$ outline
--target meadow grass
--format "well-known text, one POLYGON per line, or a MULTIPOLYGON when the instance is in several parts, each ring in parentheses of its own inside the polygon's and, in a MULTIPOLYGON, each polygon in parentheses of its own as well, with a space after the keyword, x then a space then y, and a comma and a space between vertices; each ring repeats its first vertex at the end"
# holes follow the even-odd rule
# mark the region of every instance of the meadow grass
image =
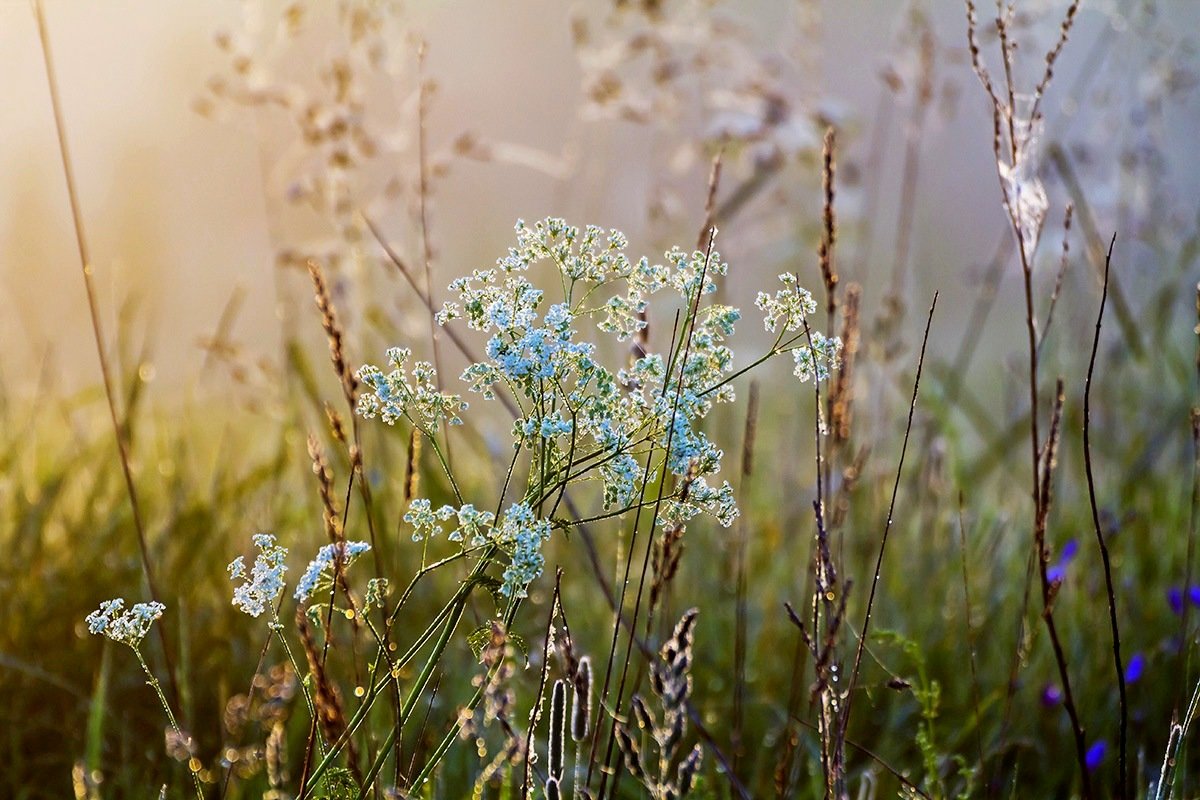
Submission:
MULTIPOLYGON (((314 302, 290 310, 310 331, 289 338, 276 370, 259 386, 231 379, 226 393, 152 399, 135 358, 109 359, 114 342, 95 326, 104 386, 73 395, 0 393, 5 610, 0 655, 7 693, 0 779, 15 797, 201 796, 206 797, 813 797, 1186 796, 1195 791, 1196 757, 1189 752, 1196 608, 1194 533, 1200 501, 1200 417, 1193 407, 1200 374, 1199 303, 1185 252, 1155 290, 1157 313, 1129 328, 1130 309, 1154 305, 1121 290, 1120 245, 1097 258, 1094 231, 1083 234, 1100 280, 1067 272, 1072 211, 1067 211, 1058 272, 1036 269, 1048 205, 1033 160, 1040 104, 1079 4, 1070 5, 1029 108, 1019 107, 1005 14, 997 25, 1003 78, 992 83, 968 5, 971 54, 994 113, 997 174, 1025 297, 1010 309, 986 281, 965 330, 946 329, 933 296, 926 319, 905 312, 909 299, 893 293, 879 321, 861 319, 862 287, 840 274, 836 134, 823 137, 816 270, 782 275, 739 320, 720 302, 726 270, 715 245, 757 181, 723 190, 720 151, 713 157, 696 248, 640 263, 622 234, 549 220, 517 225, 515 243, 491 274, 477 272, 443 288, 432 279, 424 143, 421 147, 420 262, 406 262, 371 218, 373 262, 430 322, 430 341, 399 343, 393 323, 346 327, 323 259, 300 259, 314 302), (1009 369, 975 345, 987 325, 1010 331, 1023 366, 1009 369), (763 318, 775 344, 724 349, 763 318), (1059 303, 1090 318, 1087 329, 1050 322, 1059 303), (430 362, 397 349, 376 369, 381 344, 420 347, 430 362), (114 621, 119 609, 97 605, 118 596, 143 615, 114 621), (823 288, 819 305, 802 284, 823 288)), ((82 217, 75 211, 83 281, 92 277, 82 217)), ((74 181, 59 114, 67 186, 74 181)))

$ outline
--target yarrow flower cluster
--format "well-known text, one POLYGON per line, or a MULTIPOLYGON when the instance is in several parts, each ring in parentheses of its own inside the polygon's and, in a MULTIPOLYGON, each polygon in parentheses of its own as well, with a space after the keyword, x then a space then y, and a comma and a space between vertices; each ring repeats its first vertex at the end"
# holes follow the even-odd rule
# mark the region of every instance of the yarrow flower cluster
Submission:
POLYGON ((793 373, 802 383, 814 378, 818 381, 824 381, 829 378, 831 369, 836 368, 839 364, 842 343, 839 337, 828 337, 817 331, 811 331, 811 346, 803 345, 794 349, 792 353, 795 364, 793 373))
POLYGON ((303 603, 319 588, 323 585, 324 580, 332 580, 332 574, 336 560, 340 554, 342 570, 348 568, 357 557, 370 549, 370 544, 360 541, 348 541, 336 545, 330 544, 322 547, 315 558, 311 561, 297 586, 294 596, 298 602, 303 603))
POLYGON ((411 379, 405 372, 411 356, 411 349, 395 347, 387 351, 388 362, 395 368, 386 375, 377 366, 365 365, 358 370, 357 377, 370 390, 359 394, 357 412, 366 418, 380 417, 389 425, 406 416, 413 424, 436 431, 442 419, 455 426, 462 423, 458 413, 468 407, 460 396, 439 392, 436 385, 437 373, 432 364, 426 361, 414 361, 411 368, 411 379))
POLYGON ((764 325, 767 330, 773 332, 782 325, 783 330, 790 332, 802 330, 805 322, 810 315, 816 313, 817 305, 811 293, 798 285, 796 275, 792 273, 783 273, 778 276, 784 287, 773 295, 763 292, 758 293, 755 306, 764 312, 764 325))
POLYGON ((505 513, 503 521, 494 534, 494 541, 509 554, 510 562, 504 572, 501 592, 508 597, 525 597, 528 584, 541 575, 544 567, 544 557, 541 552, 542 543, 550 537, 551 526, 547 520, 537 518, 529 506, 523 503, 512 504, 505 513))
POLYGON ((160 602, 138 603, 126 611, 122 597, 102 602, 97 610, 90 613, 85 619, 89 632, 95 635, 102 635, 116 642, 123 643, 136 650, 148 632, 153 622, 161 617, 166 607, 160 602))
POLYGON ((818 382, 827 380, 831 370, 838 366, 842 348, 840 337, 828 337, 819 331, 807 327, 808 317, 816 312, 817 305, 810 292, 799 286, 795 273, 784 273, 778 276, 784 287, 772 295, 760 291, 755 304, 764 314, 764 328, 772 332, 780 328, 780 335, 803 332, 802 336, 792 337, 799 341, 799 345, 790 348, 794 362, 793 374, 803 383, 815 378, 818 382))
POLYGON ((252 617, 259 617, 268 607, 273 607, 282 593, 284 586, 283 574, 288 570, 285 563, 288 552, 286 548, 276 544, 276 539, 272 534, 263 533, 252 536, 252 541, 259 551, 249 576, 242 556, 237 557, 227 567, 231 580, 243 579, 243 583, 235 588, 231 603, 252 617))
MULTIPOLYGON (((637 504, 649 470, 668 469, 678 488, 663 498, 659 516, 663 524, 682 525, 704 512, 723 525, 730 526, 739 513, 730 484, 715 480, 724 454, 708 437, 699 424, 716 403, 733 401, 734 353, 728 344, 741 313, 731 306, 703 302, 729 270, 717 252, 670 250, 661 264, 626 256, 627 239, 618 231, 589 226, 580 230, 555 217, 529 224, 517 221, 515 246, 491 268, 477 270, 450 283, 451 298, 435 316, 442 326, 464 319, 467 326, 488 336, 483 359, 466 367, 460 378, 486 401, 505 391, 519 407, 512 428, 514 449, 531 452, 528 482, 522 501, 509 508, 500 519, 469 504, 434 508, 428 499, 413 499, 405 516, 415 541, 427 541, 445 532, 447 523, 458 522, 448 539, 474 547, 495 543, 508 557, 502 591, 518 598, 543 569, 542 542, 550 536, 551 521, 539 518, 568 484, 598 479, 604 509, 616 514, 637 504), (670 303, 686 311, 669 353, 652 352, 646 335, 651 297, 660 292, 676 296, 670 303), (587 322, 620 343, 636 337, 635 359, 623 368, 611 369, 602 363, 600 349, 579 332, 587 322), (533 265, 546 262, 557 268, 562 295, 553 303, 525 275, 533 265)), ((389 376, 368 365, 357 373, 368 389, 359 401, 359 413, 393 423, 403 416, 432 438, 441 419, 457 422, 457 412, 467 407, 457 395, 438 393, 430 365, 415 361, 411 379, 406 373, 410 352, 399 348, 388 351, 395 370, 389 376)), ((769 356, 792 351, 799 379, 826 379, 840 356, 841 341, 808 329, 806 319, 817 310, 811 294, 798 286, 794 275, 784 274, 782 291, 758 297, 769 330, 783 329, 769 356)))
POLYGON ((434 511, 429 500, 417 498, 410 502, 409 510, 403 515, 403 520, 413 527, 412 541, 416 542, 431 538, 443 532, 442 524, 455 515, 455 509, 447 504, 434 511))
POLYGON ((495 544, 510 557, 510 562, 503 576, 502 593, 510 597, 524 597, 526 588, 530 582, 541 574, 545 561, 540 551, 542 542, 549 538, 551 526, 547 520, 539 519, 526 503, 513 504, 505 513, 501 525, 495 526, 495 515, 490 512, 479 511, 472 504, 465 504, 459 509, 446 505, 433 512, 430 500, 418 498, 412 501, 403 519, 414 527, 413 540, 418 541, 444 533, 443 523, 455 518, 459 526, 448 535, 449 540, 463 543, 472 547, 479 547, 489 543, 495 544))

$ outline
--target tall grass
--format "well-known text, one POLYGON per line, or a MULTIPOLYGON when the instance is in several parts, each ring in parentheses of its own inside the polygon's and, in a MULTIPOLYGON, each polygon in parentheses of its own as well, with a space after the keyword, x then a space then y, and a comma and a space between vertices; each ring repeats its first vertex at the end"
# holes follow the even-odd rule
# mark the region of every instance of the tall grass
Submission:
MULTIPOLYGON (((693 141, 711 158, 706 191, 693 198, 685 240, 699 227, 698 247, 639 262, 647 247, 607 228, 574 228, 555 218, 516 226, 516 245, 498 245, 496 271, 454 276, 434 259, 428 80, 417 57, 417 247, 396 246, 385 216, 353 208, 351 160, 369 150, 370 128, 311 130, 320 175, 347 173, 312 200, 339 235, 337 253, 289 249, 279 269, 303 265, 311 300, 288 309, 297 332, 261 387, 238 371, 225 397, 143 400, 144 375, 110 361, 78 204, 71 200, 104 390, 0 403, 5 607, 0 666, 8 688, 0 779, 13 796, 392 797, 808 797, 1189 796, 1199 763, 1188 747, 1195 697, 1192 569, 1199 465, 1194 406, 1200 371, 1193 266, 1185 240, 1154 301, 1122 289, 1123 238, 1095 254, 1096 221, 1064 151, 1049 149, 1071 197, 1056 258, 1037 257, 1049 212, 1038 127, 1080 5, 1069 3, 1028 102, 1020 97, 1016 20, 1003 4, 993 25, 1000 67, 988 69, 983 24, 968 1, 966 43, 989 108, 1006 235, 963 331, 950 330, 934 297, 925 321, 907 317, 916 185, 934 69, 932 29, 914 16, 921 56, 888 300, 859 274, 838 199, 842 134, 825 125, 815 175, 793 175, 789 131, 802 109, 778 104, 752 136, 693 141), (791 268, 739 319, 725 303, 723 284, 751 279, 716 251, 726 231, 753 223, 765 185, 786 178, 818 208, 815 241, 794 242, 791 268), (357 257, 408 301, 422 338, 406 343, 396 321, 344 313, 343 265, 357 257), (1001 419, 977 373, 1003 369, 977 342, 988 324, 1012 332, 1021 360, 1001 419), (164 603, 125 625, 100 601, 116 596, 164 603), (1003 268, 1021 274, 1020 303, 996 299, 1003 268), (1099 268, 1097 283, 1078 275, 1076 251, 1099 268), (367 366, 384 344, 415 348, 388 351, 386 368, 367 366), (765 316, 766 342, 738 344, 765 316), (864 297, 882 308, 874 324, 864 324, 864 297), (820 284, 822 304, 799 287, 820 284)), ((655 60, 681 42, 670 9, 653 2, 575 27, 592 109, 655 125, 671 99, 716 78, 703 63, 648 86, 597 60, 609 48, 655 60), (631 30, 663 44, 643 52, 631 30)), ((356 49, 383 46, 391 10, 349 2, 334 15, 356 49)), ((758 63, 746 42, 705 18, 695 29, 729 52, 732 74, 758 63)), ((348 57, 330 107, 364 111, 352 87, 374 61, 348 57)), ((67 186, 75 184, 44 18, 39 15, 67 186)), ((773 86, 737 87, 770 100, 773 86)))

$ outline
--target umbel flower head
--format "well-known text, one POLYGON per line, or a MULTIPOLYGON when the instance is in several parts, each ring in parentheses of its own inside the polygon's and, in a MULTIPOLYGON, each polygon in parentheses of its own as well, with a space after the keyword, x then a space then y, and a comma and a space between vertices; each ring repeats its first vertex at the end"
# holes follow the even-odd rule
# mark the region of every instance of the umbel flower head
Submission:
POLYGON ((238 557, 227 566, 231 580, 243 579, 243 583, 234 590, 232 604, 253 617, 259 617, 266 608, 275 604, 284 589, 283 576, 287 569, 286 563, 287 549, 276 544, 275 536, 265 533, 253 536, 253 542, 260 552, 248 577, 243 557, 238 557))
MULTIPOLYGON (((434 506, 428 498, 413 498, 404 517, 415 541, 429 542, 450 529, 447 539, 473 548, 491 544, 507 558, 501 591, 510 598, 521 597, 545 568, 541 548, 553 528, 571 522, 540 517, 557 506, 553 494, 571 484, 595 485, 608 518, 635 507, 650 475, 663 469, 689 489, 674 491, 659 502, 659 524, 681 525, 703 512, 728 527, 739 514, 731 485, 719 479, 723 454, 700 424, 715 404, 734 401, 735 355, 731 345, 741 314, 737 308, 707 300, 729 272, 718 251, 670 249, 659 263, 626 255, 627 239, 621 232, 593 226, 578 228, 552 217, 528 225, 518 220, 515 245, 493 265, 450 282, 450 298, 436 316, 440 325, 459 324, 487 337, 483 355, 459 375, 468 391, 492 402, 502 393, 512 413, 512 447, 529 454, 531 467, 525 490, 505 514, 480 511, 472 504, 434 506), (664 305, 687 310, 667 352, 655 352, 648 332, 652 300, 661 293, 664 305), (533 285, 534 265, 554 267, 553 291, 533 285), (623 355, 633 349, 634 357, 623 356, 624 367, 604 363, 613 350, 613 339, 623 355)), ((435 443, 443 422, 455 425, 466 406, 460 396, 441 393, 430 364, 413 361, 407 348, 388 350, 391 373, 367 364, 358 373, 364 385, 357 412, 392 423, 403 419, 435 443)), ((824 381, 837 364, 842 342, 810 328, 808 320, 818 305, 789 272, 775 295, 759 295, 765 327, 779 337, 763 359, 791 352, 796 377, 824 381)))
POLYGON ((116 598, 102 602, 99 608, 88 615, 85 620, 91 634, 100 635, 137 649, 148 632, 153 621, 161 617, 165 609, 164 604, 155 601, 137 604, 125 611, 123 598, 116 598))
POLYGON ((342 570, 348 568, 356 557, 370 549, 370 544, 360 541, 348 541, 337 544, 326 545, 319 550, 317 555, 309 565, 301 578, 294 595, 296 600, 303 604, 322 585, 322 581, 333 569, 336 559, 340 554, 342 570))

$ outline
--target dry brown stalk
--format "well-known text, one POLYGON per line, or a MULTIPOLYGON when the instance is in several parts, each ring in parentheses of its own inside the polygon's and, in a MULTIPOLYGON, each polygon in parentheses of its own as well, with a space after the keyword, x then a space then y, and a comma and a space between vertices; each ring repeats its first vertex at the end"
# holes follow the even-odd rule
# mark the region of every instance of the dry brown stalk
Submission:
POLYGON ((319 441, 315 435, 309 435, 307 442, 308 452, 312 465, 312 471, 317 479, 319 493, 322 505, 324 526, 330 542, 335 544, 345 539, 341 524, 341 518, 336 509, 332 474, 329 465, 319 441))
POLYGON ((349 447, 345 429, 344 422, 341 415, 327 401, 324 405, 324 409, 331 433, 336 441, 347 447, 349 447))
POLYGON ((344 346, 344 331, 338 319, 328 288, 322 268, 316 260, 309 259, 305 262, 314 287, 315 301, 322 318, 322 324, 327 336, 331 360, 336 374, 339 378, 348 404, 354 407, 358 381, 350 368, 346 358, 344 346))
POLYGON ((862 286, 856 282, 846 286, 841 337, 843 345, 840 364, 830 391, 830 422, 833 444, 838 445, 848 442, 852 432, 854 395, 853 386, 854 369, 861 338, 860 317, 862 286))
POLYGON ((410 431, 406 454, 406 467, 403 500, 406 508, 419 493, 420 475, 419 467, 421 447, 421 437, 417 428, 413 427, 410 431))
MULTIPOLYGON (((33 7, 37 23, 59 149, 66 185, 94 341, 97 351, 104 390, 138 542, 140 557, 150 599, 158 603, 161 598, 150 559, 147 532, 132 471, 129 439, 130 418, 121 419, 118 411, 116 390, 106 350, 94 280, 94 266, 87 241, 72 163, 68 146, 58 86, 44 11, 40 0, 35 0, 33 7)), ((185 729, 188 721, 182 717, 184 712, 171 649, 166 636, 166 625, 155 625, 155 629, 162 648, 171 695, 185 729)))
MULTIPOLYGON (((312 693, 318 722, 322 735, 331 747, 342 741, 347 728, 347 720, 343 709, 340 690, 330 677, 321 651, 317 645, 303 608, 297 608, 296 626, 313 681, 312 693)), ((345 737, 344 743, 350 768, 360 786, 363 778, 359 772, 356 746, 353 737, 345 737)))
POLYGON ((836 130, 830 126, 824 134, 823 159, 823 222, 822 237, 818 246, 818 255, 819 265, 826 291, 826 305, 828 320, 836 318, 837 306, 836 290, 839 280, 833 257, 837 236, 837 230, 835 210, 835 189, 836 161, 835 149, 836 141, 836 130))
POLYGON ((1037 344, 1039 351, 1043 345, 1051 325, 1055 308, 1060 295, 1062 284, 1068 264, 1069 250, 1069 237, 1071 229, 1074 205, 1068 202, 1065 212, 1063 226, 1063 236, 1061 256, 1058 270, 1056 274, 1055 284, 1050 299, 1045 322, 1040 333, 1040 337, 1037 344))

